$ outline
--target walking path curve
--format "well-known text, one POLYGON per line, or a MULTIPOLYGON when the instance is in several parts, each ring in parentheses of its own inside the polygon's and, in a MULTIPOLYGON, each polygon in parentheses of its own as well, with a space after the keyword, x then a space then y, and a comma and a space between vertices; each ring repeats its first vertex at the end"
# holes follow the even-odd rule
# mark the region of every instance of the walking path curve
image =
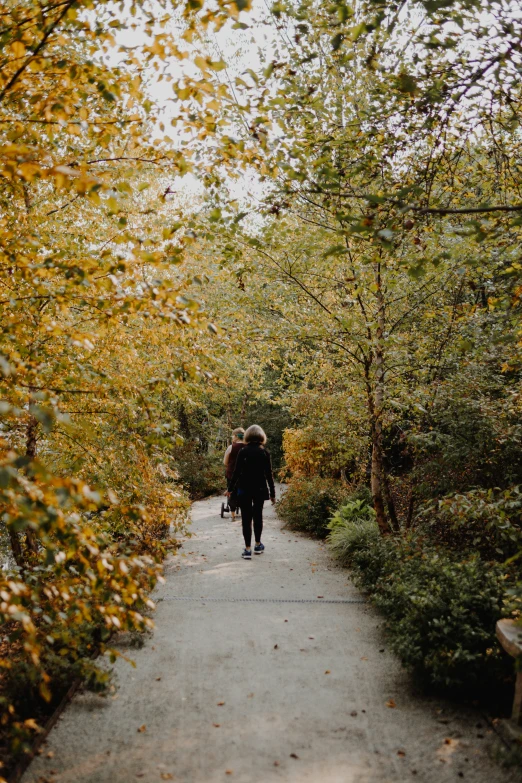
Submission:
POLYGON ((37 757, 23 778, 24 783, 123 783, 173 780, 179 783, 307 783, 404 783, 449 783, 463 778, 476 783, 509 783, 512 774, 500 768, 487 754, 492 732, 479 714, 414 693, 410 680, 387 649, 379 627, 380 619, 348 580, 347 572, 335 566, 321 543, 284 531, 272 508, 267 508, 264 538, 267 552, 248 561, 240 560, 242 545, 240 523, 219 519, 220 497, 193 504, 193 537, 185 543, 182 556, 171 557, 166 568, 167 582, 157 592, 156 629, 142 649, 123 651, 137 663, 135 669, 122 659, 115 664, 118 692, 108 699, 89 694, 78 694, 51 733, 41 756, 37 757))

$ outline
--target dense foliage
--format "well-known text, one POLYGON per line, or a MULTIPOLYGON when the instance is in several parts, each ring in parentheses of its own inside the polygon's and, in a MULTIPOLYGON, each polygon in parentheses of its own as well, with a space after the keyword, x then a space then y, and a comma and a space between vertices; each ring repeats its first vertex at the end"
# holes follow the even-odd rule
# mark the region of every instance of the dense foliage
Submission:
POLYGON ((265 72, 236 86, 241 97, 228 109, 229 122, 247 104, 250 135, 235 126, 251 153, 264 156, 262 205, 256 205, 256 191, 235 210, 230 206, 226 179, 211 197, 221 217, 221 257, 242 314, 242 331, 256 344, 264 337, 264 360, 280 367, 279 400, 288 407, 293 422, 284 435, 286 473, 290 483, 279 510, 291 526, 324 536, 333 484, 346 495, 361 483, 370 485, 375 519, 350 516, 345 503, 329 536, 335 551, 350 562, 352 549, 367 556, 359 571, 364 584, 380 584, 374 597, 399 632, 393 643, 405 662, 439 685, 471 684, 483 675, 500 676, 509 665, 494 639, 494 623, 502 614, 520 616, 519 554, 521 546, 519 487, 521 483, 520 226, 520 41, 522 37, 520 9, 510 2, 361 4, 279 3, 271 9, 278 28, 265 72))
POLYGON ((324 539, 327 533, 328 519, 347 496, 347 489, 339 481, 317 477, 308 478, 300 477, 294 479, 287 488, 277 506, 280 517, 292 529, 307 533, 324 539))
MULTIPOLYGON (((169 185, 190 168, 189 156, 166 135, 160 105, 151 98, 150 80, 172 82, 172 59, 185 61, 196 24, 192 5, 141 2, 134 5, 76 0, 43 4, 22 0, 1 4, 0 135, 0 311, 2 322, 0 345, 0 554, 2 559, 0 577, 0 752, 3 759, 24 750, 66 687, 79 675, 97 690, 106 684, 107 673, 96 665, 95 653, 106 650, 114 631, 141 631, 151 625, 149 593, 160 575, 160 562, 185 526, 189 498, 180 478, 183 435, 179 412, 182 406, 205 407, 197 393, 213 380, 220 391, 218 356, 207 356, 217 331, 191 290, 203 282, 181 266, 184 252, 194 239, 188 222, 178 220, 183 199, 169 196, 169 185), (137 36, 136 46, 128 46, 129 36, 137 36)), ((239 5, 217 3, 207 10, 206 22, 218 27, 239 17, 239 5)), ((201 114, 213 95, 202 92, 201 114)))
POLYGON ((479 555, 450 552, 417 535, 385 539, 380 536, 374 520, 359 518, 333 528, 329 540, 332 553, 343 564, 351 568, 357 583, 370 594, 374 603, 386 617, 386 626, 392 649, 398 654, 405 666, 420 675, 425 682, 454 692, 461 690, 477 698, 479 684, 481 699, 491 694, 502 682, 508 681, 513 668, 495 639, 495 622, 503 616, 508 587, 504 572, 500 565, 482 560, 479 555))

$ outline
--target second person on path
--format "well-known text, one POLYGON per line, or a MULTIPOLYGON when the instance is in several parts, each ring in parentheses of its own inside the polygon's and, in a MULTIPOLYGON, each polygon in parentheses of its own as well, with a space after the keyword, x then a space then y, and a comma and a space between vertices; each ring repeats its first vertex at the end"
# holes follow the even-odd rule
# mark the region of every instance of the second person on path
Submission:
POLYGON ((227 495, 232 521, 235 521, 235 514, 238 504, 236 494, 230 491, 230 484, 234 471, 238 454, 243 449, 245 445, 243 441, 245 431, 241 426, 232 431, 232 443, 226 450, 223 461, 226 468, 227 491, 225 494, 227 495))
POLYGON ((265 548, 261 541, 261 537, 263 526, 263 509, 264 501, 270 499, 275 504, 275 489, 270 455, 265 446, 267 438, 262 428, 257 425, 252 425, 245 432, 244 439, 246 446, 238 453, 235 469, 229 487, 229 492, 237 491, 238 502, 241 509, 243 532, 245 543, 245 548, 241 556, 245 559, 251 559, 252 555, 251 543, 253 522, 255 539, 254 554, 261 554, 265 548))

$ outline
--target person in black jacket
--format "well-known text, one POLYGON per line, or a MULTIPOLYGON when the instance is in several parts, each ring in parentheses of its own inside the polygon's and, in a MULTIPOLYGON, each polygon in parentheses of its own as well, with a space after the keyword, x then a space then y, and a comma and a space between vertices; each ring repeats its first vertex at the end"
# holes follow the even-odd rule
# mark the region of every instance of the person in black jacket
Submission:
POLYGON ((235 468, 229 487, 229 493, 237 491, 238 502, 241 509, 243 532, 245 543, 245 548, 241 556, 245 559, 251 559, 252 555, 251 542, 253 520, 255 540, 254 553, 261 554, 265 548, 261 541, 263 522, 262 516, 264 501, 270 499, 275 504, 275 489, 270 455, 265 446, 267 440, 263 429, 257 425, 252 425, 245 432, 244 439, 246 446, 238 453, 235 468))

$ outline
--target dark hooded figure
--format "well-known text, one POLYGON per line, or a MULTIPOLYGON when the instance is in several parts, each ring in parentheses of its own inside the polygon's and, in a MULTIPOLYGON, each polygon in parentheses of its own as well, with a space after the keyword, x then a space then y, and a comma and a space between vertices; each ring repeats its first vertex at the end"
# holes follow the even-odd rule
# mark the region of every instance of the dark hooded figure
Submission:
POLYGON ((261 537, 263 526, 263 507, 265 500, 269 499, 275 504, 275 489, 270 455, 265 446, 267 438, 262 428, 257 425, 252 425, 246 431, 244 436, 245 446, 238 454, 234 471, 229 487, 229 492, 237 492, 238 503, 241 509, 243 532, 245 543, 245 548, 242 554, 243 559, 251 559, 252 555, 251 543, 253 522, 255 539, 254 554, 261 554, 265 548, 261 541, 261 537))

